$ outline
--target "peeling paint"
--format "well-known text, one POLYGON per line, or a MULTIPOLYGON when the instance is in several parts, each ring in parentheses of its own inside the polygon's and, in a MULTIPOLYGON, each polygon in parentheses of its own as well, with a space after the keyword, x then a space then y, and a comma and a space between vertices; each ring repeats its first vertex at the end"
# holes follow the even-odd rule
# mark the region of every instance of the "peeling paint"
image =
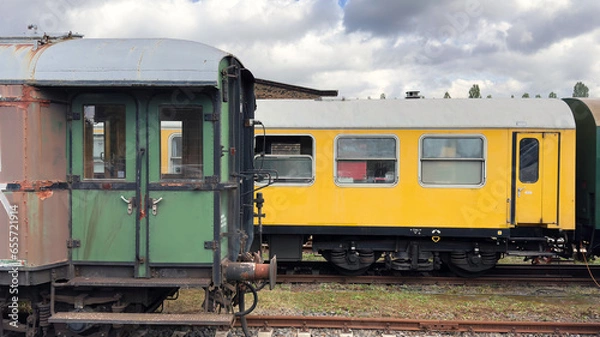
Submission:
POLYGON ((13 186, 17 186, 19 188, 13 188, 10 190, 15 191, 40 192, 48 191, 49 189, 56 188, 62 186, 66 186, 66 182, 62 181, 46 180, 32 181, 26 180, 21 181, 15 181, 8 183, 13 186))
POLYGON ((167 187, 181 187, 189 184, 189 182, 185 182, 187 183, 160 183, 160 186, 167 187))
POLYGON ((44 191, 36 192, 37 195, 40 200, 44 200, 53 196, 53 191, 51 190, 46 190, 44 191))

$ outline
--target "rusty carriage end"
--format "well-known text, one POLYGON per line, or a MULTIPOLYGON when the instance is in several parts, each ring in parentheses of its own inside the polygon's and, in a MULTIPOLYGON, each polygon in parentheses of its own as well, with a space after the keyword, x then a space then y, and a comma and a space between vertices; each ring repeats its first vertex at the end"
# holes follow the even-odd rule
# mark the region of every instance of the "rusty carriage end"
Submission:
MULTIPOLYGON (((254 77, 234 55, 197 42, 171 39, 73 39, 69 36, 65 41, 0 38, 0 116, 0 189, 8 205, 18 209, 19 251, 14 257, 0 252, 0 259, 7 263, 19 262, 19 297, 32 304, 29 316, 34 322, 26 333, 31 336, 52 328, 66 336, 103 334, 109 326, 140 324, 230 326, 236 316, 244 316, 242 294, 257 285, 275 284, 276 261, 264 264, 256 259, 238 260, 237 256, 248 254, 244 241, 221 233, 252 229, 252 211, 242 207, 251 201, 252 176, 243 174, 252 170, 252 152, 248 145, 255 131, 243 123, 251 118, 255 109, 254 77), (196 288, 205 290, 204 313, 191 315, 159 314, 163 301, 174 299, 181 288, 196 288), (193 92, 185 101, 173 99, 182 93, 193 92), (234 312, 237 300, 241 311, 234 312)), ((9 227, 18 217, 0 217, 0 228, 9 227)), ((13 280, 0 277, 0 290, 5 292, 13 280)), ((0 231, 0 240, 10 241, 5 232, 0 231)))

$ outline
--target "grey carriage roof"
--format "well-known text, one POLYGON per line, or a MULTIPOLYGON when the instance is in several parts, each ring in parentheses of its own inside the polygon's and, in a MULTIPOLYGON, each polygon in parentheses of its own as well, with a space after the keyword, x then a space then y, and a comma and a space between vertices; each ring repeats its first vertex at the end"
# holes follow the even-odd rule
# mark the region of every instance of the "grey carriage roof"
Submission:
POLYGON ((0 39, 0 84, 24 83, 34 85, 58 86, 79 85, 108 85, 121 86, 144 85, 164 85, 168 86, 185 85, 212 85, 217 83, 219 62, 230 54, 198 42, 170 39, 71 39, 41 44, 36 40, 0 39))
POLYGON ((571 111, 566 103, 558 99, 465 99, 363 100, 330 101, 294 100, 257 100, 256 119, 260 121, 268 128, 317 128, 324 129, 333 128, 366 129, 416 128, 439 129, 462 128, 529 128, 574 129, 575 124, 571 111))

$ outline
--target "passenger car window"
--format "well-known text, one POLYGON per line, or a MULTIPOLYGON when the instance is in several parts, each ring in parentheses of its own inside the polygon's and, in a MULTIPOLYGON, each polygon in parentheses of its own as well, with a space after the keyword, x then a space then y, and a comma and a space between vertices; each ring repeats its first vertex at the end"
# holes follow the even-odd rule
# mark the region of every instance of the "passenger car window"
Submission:
POLYGON ((341 136, 336 139, 335 148, 335 181, 339 184, 375 184, 379 183, 392 184, 397 182, 397 171, 398 153, 397 138, 390 136, 341 136))
POLYGON ((201 106, 188 106, 184 107, 160 107, 161 149, 161 179, 203 179, 203 159, 202 125, 203 115, 201 106))
POLYGON ((179 133, 174 133, 169 136, 168 143, 170 147, 168 152, 169 158, 168 166, 166 172, 163 169, 163 173, 177 174, 181 174, 182 158, 182 135, 179 133))
POLYGON ((125 105, 107 104, 101 105, 84 105, 84 142, 83 146, 84 156, 84 179, 124 179, 126 171, 126 163, 125 158, 126 154, 125 115, 126 110, 125 105))
POLYGON ((266 177, 265 181, 270 180, 275 183, 311 183, 314 179, 314 141, 311 136, 303 135, 269 135, 265 136, 256 136, 255 140, 255 152, 254 167, 266 177))
POLYGON ((480 137, 446 137, 434 136, 422 138, 420 161, 421 165, 420 176, 421 183, 427 185, 481 185, 484 181, 485 160, 484 155, 484 140, 480 137))

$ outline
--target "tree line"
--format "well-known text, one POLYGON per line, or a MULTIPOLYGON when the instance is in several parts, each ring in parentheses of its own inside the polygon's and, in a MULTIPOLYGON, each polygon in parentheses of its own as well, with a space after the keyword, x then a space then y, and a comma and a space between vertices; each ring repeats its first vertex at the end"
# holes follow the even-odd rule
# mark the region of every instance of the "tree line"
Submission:
MULTIPOLYGON (((589 90, 587 86, 583 82, 579 81, 575 85, 573 89, 572 97, 589 97, 589 90)), ((469 89, 468 96, 470 98, 482 98, 481 92, 478 84, 473 84, 473 86, 469 89)), ((549 93, 548 98, 557 98, 557 94, 553 91, 549 93)), ((530 98, 530 94, 526 92, 520 97, 525 98, 530 98)), ((447 92, 445 92, 444 98, 451 98, 450 94, 447 92)), ((541 94, 537 94, 534 98, 541 98, 541 94)), ((487 95, 486 98, 492 98, 492 95, 487 95)), ((511 95, 511 98, 514 98, 514 95, 511 95)))
MULTIPOLYGON (((574 86, 573 90, 572 97, 589 97, 589 89, 583 82, 579 81, 574 86)), ((468 98, 482 98, 481 92, 478 84, 473 84, 468 93, 468 98)), ((548 98, 558 98, 557 94, 553 91, 548 94, 548 98)), ((448 91, 446 91, 443 98, 448 99, 452 98, 448 91)), ((530 98, 530 94, 526 91, 520 98, 530 98)), ((380 99, 386 99, 386 94, 381 92, 380 99)), ((541 98, 541 94, 536 94, 534 98, 541 98)), ((492 95, 487 95, 486 98, 492 98, 492 95)), ((369 95, 367 99, 372 99, 369 95)), ((421 98, 426 98, 423 96, 418 96, 421 98)), ((511 95, 511 98, 514 98, 514 95, 511 95)), ((343 97, 342 100, 346 100, 343 97)))

